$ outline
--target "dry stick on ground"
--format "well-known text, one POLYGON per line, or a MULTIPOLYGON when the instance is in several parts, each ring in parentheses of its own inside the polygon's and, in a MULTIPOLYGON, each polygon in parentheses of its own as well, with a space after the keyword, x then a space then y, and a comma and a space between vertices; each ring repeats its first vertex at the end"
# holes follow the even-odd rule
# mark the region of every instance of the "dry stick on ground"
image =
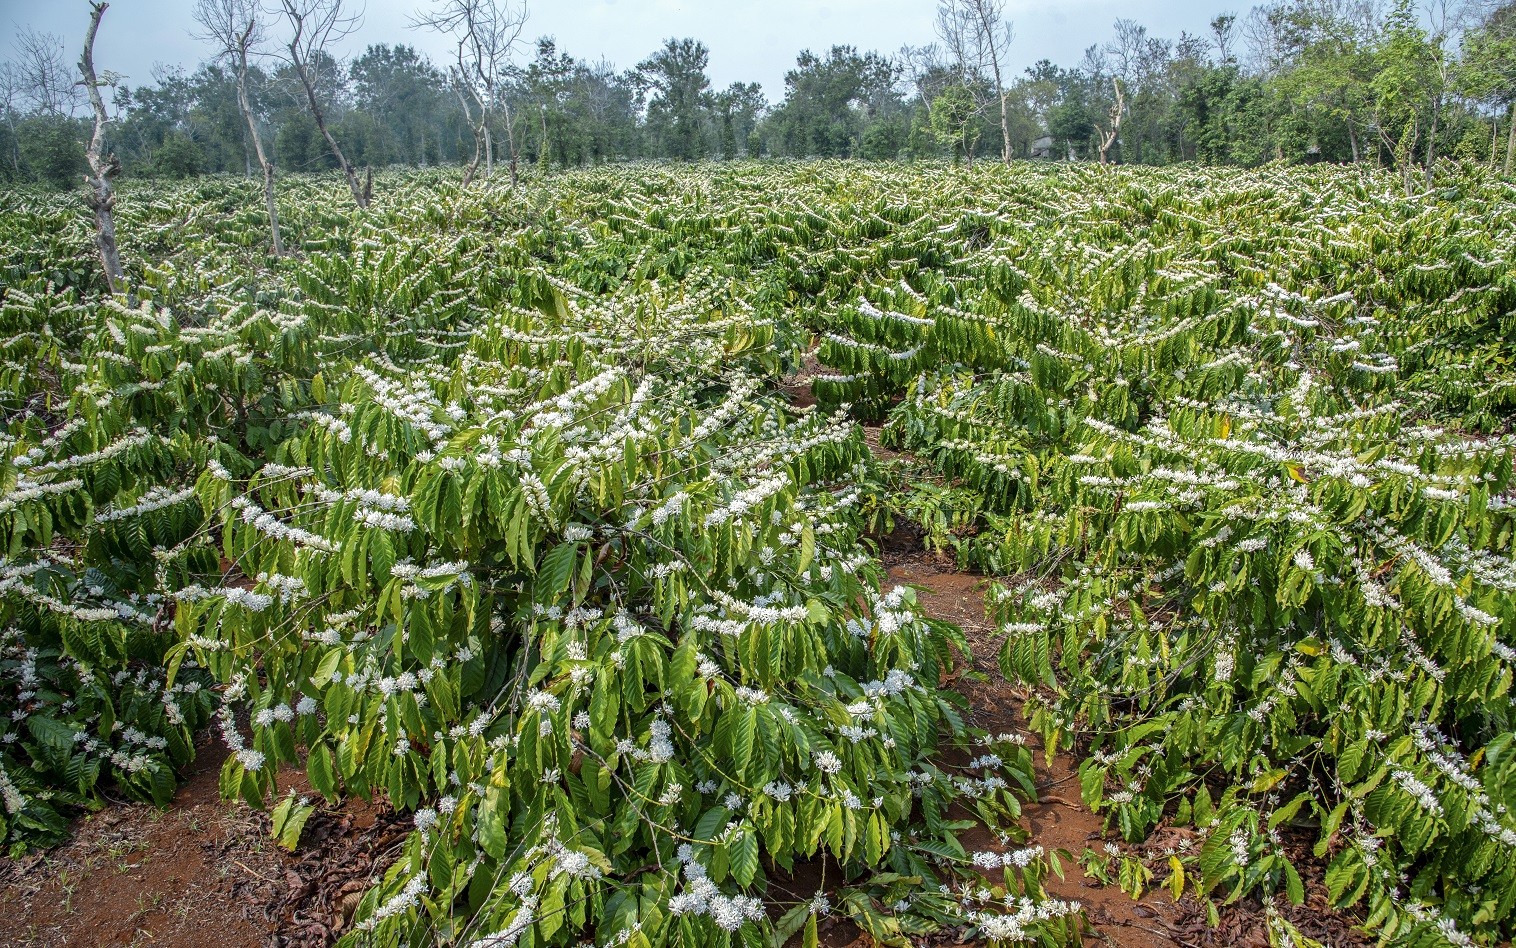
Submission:
POLYGON ((361 15, 344 13, 344 0, 279 0, 292 32, 288 47, 291 65, 304 90, 309 111, 346 179, 355 202, 361 208, 367 208, 372 195, 372 170, 368 169, 365 182, 360 186, 357 175, 329 128, 316 91, 315 59, 327 55, 328 46, 355 31, 360 23, 361 15))
POLYGON ((94 130, 85 153, 93 175, 87 179, 92 189, 88 203, 94 214, 98 248, 110 292, 115 295, 124 291, 124 275, 116 240, 113 210, 116 195, 110 180, 121 170, 119 160, 113 155, 104 154, 104 129, 108 119, 93 62, 93 46, 100 22, 109 4, 103 0, 92 0, 90 23, 79 65, 84 85, 95 115, 94 130))
POLYGON ((239 110, 243 117, 263 175, 265 197, 271 228, 273 253, 280 256, 284 255, 275 194, 275 167, 265 151, 248 96, 247 81, 250 54, 260 41, 262 32, 260 0, 198 0, 193 13, 195 19, 205 31, 200 37, 219 44, 220 54, 229 58, 236 70, 236 87, 239 110))

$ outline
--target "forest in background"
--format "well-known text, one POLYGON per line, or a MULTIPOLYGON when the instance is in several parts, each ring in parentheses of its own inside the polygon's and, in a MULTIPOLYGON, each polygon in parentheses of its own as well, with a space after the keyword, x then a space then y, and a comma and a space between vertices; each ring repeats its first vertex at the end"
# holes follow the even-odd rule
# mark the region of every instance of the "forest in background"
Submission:
MULTIPOLYGON (((342 166, 314 116, 316 108, 350 166, 467 164, 483 139, 484 161, 562 168, 614 161, 784 157, 1093 159, 1159 165, 1185 161, 1253 166, 1272 161, 1361 161, 1427 171, 1441 157, 1494 164, 1510 174, 1516 146, 1516 3, 1479 2, 1428 9, 1364 0, 1285 0, 1215 17, 1208 34, 1161 38, 1125 18, 1071 66, 1042 59, 1013 76, 1009 62, 1022 57, 1001 0, 945 0, 934 36, 890 54, 844 46, 799 53, 780 102, 768 102, 757 82, 711 88, 707 47, 696 38, 671 38, 632 68, 574 55, 550 38, 525 36, 525 7, 500 0, 444 0, 417 14, 416 27, 460 36, 458 14, 490 15, 495 45, 480 62, 477 42, 460 42, 457 62, 436 63, 397 36, 345 61, 330 53, 331 42, 361 25, 361 10, 349 4, 300 0, 266 9, 246 0, 212 0, 183 28, 206 38, 207 58, 193 68, 163 66, 147 84, 131 85, 107 73, 101 82, 110 116, 104 143, 126 176, 180 178, 207 173, 255 174, 260 165, 250 125, 281 172, 323 171, 342 166), (245 11, 251 19, 244 81, 249 122, 239 106, 237 54, 205 19, 245 11), (289 54, 286 8, 332 14, 298 70, 289 54)), ((57 36, 22 29, 0 68, 0 182, 72 185, 83 177, 91 119, 72 50, 57 36)))

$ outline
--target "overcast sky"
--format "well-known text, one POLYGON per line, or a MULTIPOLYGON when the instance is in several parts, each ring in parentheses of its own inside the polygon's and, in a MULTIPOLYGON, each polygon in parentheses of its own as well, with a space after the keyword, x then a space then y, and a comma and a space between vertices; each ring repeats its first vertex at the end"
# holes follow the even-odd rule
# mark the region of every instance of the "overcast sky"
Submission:
MULTIPOLYGON (((670 36, 695 36, 710 48, 709 74, 716 89, 737 81, 759 81, 772 102, 784 97, 783 77, 802 48, 822 52, 836 43, 887 52, 932 40, 934 0, 543 0, 530 0, 526 37, 556 36, 561 50, 582 60, 604 56, 620 68, 631 68, 670 36)), ((1064 66, 1075 65, 1088 45, 1107 40, 1117 17, 1135 18, 1157 36, 1177 38, 1181 30, 1204 34, 1211 17, 1226 9, 1246 12, 1247 3, 1227 4, 1226 0, 1043 0, 1008 0, 1007 9, 1018 34, 1011 54, 1016 70, 1044 57, 1064 66)), ((192 69, 208 51, 190 36, 192 0, 111 0, 96 45, 96 67, 126 74, 132 87, 150 82, 155 64, 180 64, 192 69)), ((88 22, 88 0, 0 0, 0 56, 10 57, 16 29, 27 26, 63 36, 73 62, 88 22)), ((368 0, 363 28, 346 43, 349 56, 371 43, 409 43, 439 60, 450 53, 450 45, 425 32, 408 29, 408 20, 427 0, 368 0)))

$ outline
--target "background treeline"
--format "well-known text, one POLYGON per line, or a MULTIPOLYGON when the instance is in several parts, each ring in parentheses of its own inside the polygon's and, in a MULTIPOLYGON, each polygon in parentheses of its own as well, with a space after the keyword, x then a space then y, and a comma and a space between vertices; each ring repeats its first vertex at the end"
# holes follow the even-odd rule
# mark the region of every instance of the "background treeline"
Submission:
MULTIPOLYGON (((1099 158, 1128 163, 1164 164, 1183 161, 1253 165, 1271 161, 1365 161, 1426 170, 1440 157, 1495 163, 1509 172, 1516 155, 1516 3, 1477 3, 1434 13, 1366 0, 1303 0, 1259 6, 1244 16, 1218 15, 1207 34, 1160 39, 1132 20, 1118 20, 1109 40, 1089 46, 1080 63, 1064 66, 1042 59, 1014 75, 999 69, 1012 39, 999 4, 977 0, 944 2, 935 42, 886 54, 843 46, 800 52, 779 103, 769 103, 756 82, 711 87, 707 46, 695 39, 672 39, 632 68, 576 57, 549 38, 514 43, 489 94, 497 100, 482 114, 506 158, 554 168, 636 159, 742 158, 755 156, 1099 158), (966 37, 953 29, 987 6, 1001 31, 966 37)), ((459 164, 475 155, 476 131, 454 64, 437 64, 408 44, 378 43, 346 62, 318 49, 310 65, 328 126, 353 166, 459 164)), ((189 69, 164 67, 145 85, 112 84, 107 146, 128 176, 180 177, 215 172, 258 174, 259 162, 239 106, 234 65, 221 56, 189 69)), ((0 72, 0 182, 74 184, 86 173, 83 145, 90 131, 71 53, 57 37, 22 30, 0 72)), ((246 92, 268 156, 283 173, 336 168, 292 67, 270 51, 250 61, 246 92)))

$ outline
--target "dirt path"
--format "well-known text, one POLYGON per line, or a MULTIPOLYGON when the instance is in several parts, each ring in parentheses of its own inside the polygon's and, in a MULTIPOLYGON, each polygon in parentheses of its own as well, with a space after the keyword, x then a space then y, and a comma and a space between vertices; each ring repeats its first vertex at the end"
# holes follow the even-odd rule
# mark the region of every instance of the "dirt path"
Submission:
MULTIPOLYGON (((991 732, 1025 733, 1020 697, 1001 675, 997 663, 999 640, 986 617, 985 578, 957 571, 951 563, 891 542, 883 554, 890 582, 918 587, 919 599, 927 615, 953 622, 964 629, 971 645, 975 670, 987 676, 984 682, 961 681, 956 687, 971 699, 971 724, 991 732)), ((1085 906, 1094 931, 1090 943, 1136 948, 1157 948, 1183 944, 1168 934, 1166 921, 1177 911, 1174 905, 1153 897, 1137 903, 1114 887, 1103 887, 1086 877, 1077 864, 1064 864, 1065 879, 1050 878, 1047 889, 1060 898, 1076 900, 1085 906)), ((1026 806, 1023 819, 1031 834, 1029 841, 1051 851, 1063 848, 1077 855, 1088 846, 1098 848, 1104 839, 1101 819, 1081 804, 1076 772, 1077 763, 1069 753, 1056 756, 1051 767, 1044 766, 1038 752, 1040 802, 1026 806)), ((961 837, 968 849, 996 847, 996 838, 984 828, 961 837)))
MULTIPOLYGON (((342 927, 372 875, 390 862, 389 850, 405 830, 384 807, 352 799, 339 808, 319 810, 308 822, 299 852, 291 855, 272 844, 267 814, 220 799, 218 773, 227 753, 218 741, 206 741, 171 806, 164 811, 142 804, 114 803, 77 821, 71 841, 57 849, 16 859, 0 859, 0 944, 56 948, 96 948, 100 946, 162 946, 166 948, 262 948, 266 946, 325 946, 342 927)), ((301 786, 295 774, 287 774, 280 784, 301 786)))
MULTIPOLYGON (((1151 889, 1138 901, 1114 886, 1104 886, 1087 876, 1077 864, 1065 864, 1065 879, 1050 878, 1046 888, 1057 897, 1082 902, 1093 930, 1088 943, 1135 948, 1267 948, 1272 943, 1265 907, 1254 897, 1218 908, 1219 924, 1211 926, 1206 908, 1188 892, 1177 903, 1161 890, 1151 889)), ((881 557, 892 583, 916 586, 923 610, 932 617, 952 622, 965 630, 975 670, 984 676, 982 681, 961 680, 953 686, 971 700, 971 723, 985 731, 1026 733, 1022 694, 1005 680, 997 664, 1001 638, 988 619, 986 593, 990 578, 960 571, 950 558, 928 554, 905 526, 882 540, 881 557)), ((1098 850, 1114 838, 1103 834, 1103 821, 1083 804, 1074 753, 1064 750, 1046 766, 1037 737, 1026 734, 1037 750, 1039 802, 1024 807, 1023 822, 1030 833, 1028 842, 1050 851, 1064 849, 1077 856, 1087 847, 1098 850)), ((1282 901, 1275 907, 1303 934, 1331 948, 1364 948, 1374 942, 1354 927, 1357 917, 1332 911, 1325 892, 1323 861, 1312 856, 1308 834, 1289 841, 1291 857, 1305 877, 1306 899, 1299 907, 1282 901)), ((1146 843, 1124 850, 1159 865, 1177 837, 1194 835, 1185 828, 1160 827, 1146 843)), ((913 456, 881 447, 879 428, 866 426, 864 439, 879 460, 913 462, 913 456)), ((983 828, 960 837, 967 849, 996 848, 994 836, 983 828)), ((1162 882, 1163 868, 1152 883, 1162 882)))

